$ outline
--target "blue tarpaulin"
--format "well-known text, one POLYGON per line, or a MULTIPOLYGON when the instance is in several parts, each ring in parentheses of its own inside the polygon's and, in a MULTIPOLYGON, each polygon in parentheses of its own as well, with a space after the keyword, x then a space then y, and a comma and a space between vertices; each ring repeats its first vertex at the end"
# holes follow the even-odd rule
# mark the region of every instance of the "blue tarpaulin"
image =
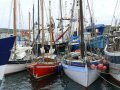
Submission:
POLYGON ((72 45, 71 50, 72 51, 74 51, 80 48, 80 37, 75 35, 71 36, 70 42, 78 43, 74 45, 72 45))
POLYGON ((107 37, 103 35, 102 35, 95 37, 95 38, 90 40, 90 47, 93 48, 104 48, 107 42, 107 37))
MULTIPOLYGON (((105 25, 103 24, 97 24, 99 25, 95 25, 94 28, 97 29, 98 29, 99 33, 99 35, 102 35, 104 31, 105 27, 105 25)), ((88 26, 86 28, 87 33, 88 32, 92 32, 93 29, 92 28, 94 27, 88 26)))

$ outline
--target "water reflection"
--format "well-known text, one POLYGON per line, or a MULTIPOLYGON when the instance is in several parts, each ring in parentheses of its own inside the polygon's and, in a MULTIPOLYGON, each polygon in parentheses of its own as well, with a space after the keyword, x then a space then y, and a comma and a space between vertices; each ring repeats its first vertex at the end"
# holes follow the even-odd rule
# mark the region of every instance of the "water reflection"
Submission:
POLYGON ((32 78, 30 78, 33 90, 42 90, 43 89, 50 90, 51 86, 55 83, 57 82, 57 75, 52 75, 39 79, 35 79, 31 77, 32 78))
MULTIPOLYGON (((97 79, 94 83, 90 85, 90 87, 86 88, 85 88, 77 83, 73 81, 64 74, 65 73, 52 75, 51 76, 36 80, 32 78, 30 78, 28 73, 26 72, 22 72, 17 74, 16 74, 5 77, 5 81, 4 82, 1 90, 120 90, 120 88, 119 88, 116 87, 110 84, 106 81, 101 78, 97 79)), ((119 86, 120 87, 119 82, 114 82, 112 78, 109 76, 104 77, 110 82, 114 84, 119 86)))

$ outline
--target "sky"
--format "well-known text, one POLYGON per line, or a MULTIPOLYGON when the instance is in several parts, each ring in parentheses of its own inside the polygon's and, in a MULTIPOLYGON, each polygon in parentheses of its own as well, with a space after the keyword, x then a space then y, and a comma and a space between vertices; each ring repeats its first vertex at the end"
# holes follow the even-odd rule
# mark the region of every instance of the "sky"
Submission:
MULTIPOLYGON (((114 11, 117 0, 89 0, 89 2, 93 2, 93 4, 94 20, 96 24, 99 24, 103 23, 109 25, 107 24, 111 24, 111 23, 113 16, 114 11)), ((17 0, 17 28, 21 28, 28 29, 28 14, 30 11, 31 15, 31 29, 32 27, 32 12, 33 2, 35 6, 35 21, 37 21, 37 1, 39 0, 17 0)), ((13 0, 0 0, 0 28, 13 28, 13 0)), ((55 20, 59 17, 60 17, 59 0, 51 0, 51 13, 55 21, 56 23, 57 21, 55 20)), ((62 4, 64 4, 64 6, 62 6, 66 9, 63 10, 63 16, 67 15, 65 16, 70 16, 70 12, 72 0, 62 0, 62 4)), ((48 10, 49 4, 49 0, 44 0, 45 9, 44 12, 44 18, 45 23, 48 23, 49 19, 49 14, 48 10)), ((90 17, 87 17, 87 21, 89 18, 90 17)))

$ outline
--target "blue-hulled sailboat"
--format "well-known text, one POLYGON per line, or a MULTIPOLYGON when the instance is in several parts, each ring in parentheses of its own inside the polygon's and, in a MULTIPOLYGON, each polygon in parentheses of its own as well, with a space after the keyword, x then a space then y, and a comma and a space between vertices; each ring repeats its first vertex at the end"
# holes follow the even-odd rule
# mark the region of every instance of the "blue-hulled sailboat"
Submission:
POLYGON ((15 36, 11 36, 9 37, 0 39, 0 85, 1 87, 2 80, 4 76, 6 65, 8 62, 11 54, 11 50, 13 47, 13 45, 15 40, 15 36))

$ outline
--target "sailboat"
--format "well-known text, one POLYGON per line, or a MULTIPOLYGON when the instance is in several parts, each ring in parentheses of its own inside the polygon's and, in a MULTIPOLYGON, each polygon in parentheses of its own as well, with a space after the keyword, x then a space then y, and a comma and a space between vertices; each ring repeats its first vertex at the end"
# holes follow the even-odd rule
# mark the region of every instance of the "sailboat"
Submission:
MULTIPOLYGON (((45 55, 44 44, 44 19, 43 4, 43 0, 41 0, 41 5, 42 9, 41 7, 42 11, 42 48, 40 48, 41 50, 41 56, 40 56, 36 59, 30 64, 27 66, 29 72, 31 76, 37 79, 40 78, 53 74, 57 72, 57 69, 59 65, 59 61, 58 63, 56 59, 55 61, 55 55, 53 55, 54 49, 52 49, 52 40, 51 43, 49 53, 46 53, 45 55)), ((51 20, 50 22, 50 41, 51 39, 51 20)), ((50 1, 49 4, 51 3, 50 1)), ((51 16, 50 17, 51 19, 51 16)))
MULTIPOLYGON (((17 40, 15 40, 15 42, 14 46, 12 50, 11 56, 6 68, 5 73, 6 74, 10 74, 18 72, 27 69, 25 68, 26 64, 26 63, 30 63, 31 60, 29 59, 31 59, 32 47, 28 46, 22 46, 17 44, 17 40)), ((14 0, 14 35, 17 36, 16 23, 16 0, 14 0)))
POLYGON ((82 0, 80 0, 80 20, 79 25, 82 25, 80 26, 79 26, 79 30, 82 30, 79 32, 79 36, 81 33, 81 43, 80 47, 81 49, 75 52, 71 52, 67 54, 63 57, 63 64, 62 62, 63 69, 65 73, 69 78, 83 86, 86 87, 90 86, 98 77, 99 76, 97 70, 93 64, 97 64, 99 62, 99 58, 98 55, 94 54, 90 52, 86 52, 84 55, 85 48, 84 47, 84 41, 83 26, 83 17, 82 4, 82 0), (94 67, 94 69, 90 69, 92 68, 94 67))
POLYGON ((14 42, 16 37, 15 36, 12 36, 8 37, 0 39, 0 85, 1 87, 2 79, 3 79, 6 67, 7 62, 8 63, 11 53, 12 47, 13 49, 14 42))
POLYGON ((114 31, 111 31, 110 35, 108 37, 108 42, 105 48, 104 47, 104 52, 107 59, 108 59, 109 65, 109 69, 110 71, 109 72, 112 77, 117 81, 120 82, 120 30, 115 30, 117 31, 112 30, 114 31))
POLYGON ((108 72, 112 77, 111 76, 112 80, 115 80, 115 84, 119 83, 118 84, 119 86, 120 82, 120 29, 119 25, 120 27, 119 18, 120 17, 116 18, 117 17, 117 13, 119 13, 116 11, 120 9, 118 6, 120 5, 118 4, 117 3, 119 3, 120 1, 116 1, 116 6, 115 11, 114 9, 114 14, 112 15, 114 15, 112 19, 111 25, 110 26, 109 31, 107 37, 108 35, 107 43, 104 49, 104 51, 106 58, 105 58, 109 65, 108 70, 108 72))

